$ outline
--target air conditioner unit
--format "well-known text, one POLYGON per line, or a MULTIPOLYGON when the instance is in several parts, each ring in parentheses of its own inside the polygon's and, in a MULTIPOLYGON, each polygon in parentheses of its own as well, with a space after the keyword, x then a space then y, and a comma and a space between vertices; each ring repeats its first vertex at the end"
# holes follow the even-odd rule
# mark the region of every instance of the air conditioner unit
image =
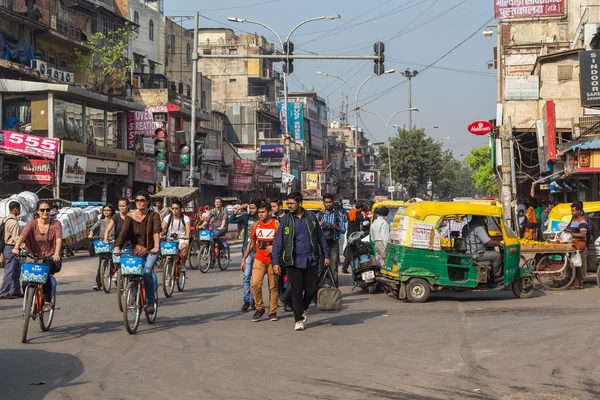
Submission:
POLYGON ((573 134, 572 139, 574 140, 579 138, 583 136, 587 136, 596 135, 600 134, 600 116, 584 116, 572 118, 572 122, 573 134))
POLYGON ((64 72, 64 81, 69 84, 74 84, 74 73, 70 72, 64 72))
POLYGON ((47 68, 47 75, 57 80, 61 80, 61 76, 63 75, 63 72, 55 68, 47 68))
POLYGON ((31 60, 30 64, 31 68, 37 71, 42 75, 46 75, 47 71, 47 64, 41 60, 35 59, 36 60, 31 60))

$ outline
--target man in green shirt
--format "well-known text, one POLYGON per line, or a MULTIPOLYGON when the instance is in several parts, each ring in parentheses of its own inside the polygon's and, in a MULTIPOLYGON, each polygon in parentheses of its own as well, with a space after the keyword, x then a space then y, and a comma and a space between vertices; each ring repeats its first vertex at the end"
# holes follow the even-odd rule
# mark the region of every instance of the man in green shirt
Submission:
MULTIPOLYGON (((258 203, 255 201, 249 205, 244 204, 238 207, 234 214, 229 217, 228 224, 238 224, 238 226, 243 226, 244 230, 242 253, 244 255, 249 242, 249 235, 252 224, 258 220, 257 215, 258 203), (244 214, 240 214, 247 209, 249 211, 244 214)), ((244 271, 243 285, 244 291, 244 302, 241 311, 248 311, 250 308, 255 309, 254 299, 251 290, 252 267, 254 262, 255 251, 253 250, 247 257, 244 271)))

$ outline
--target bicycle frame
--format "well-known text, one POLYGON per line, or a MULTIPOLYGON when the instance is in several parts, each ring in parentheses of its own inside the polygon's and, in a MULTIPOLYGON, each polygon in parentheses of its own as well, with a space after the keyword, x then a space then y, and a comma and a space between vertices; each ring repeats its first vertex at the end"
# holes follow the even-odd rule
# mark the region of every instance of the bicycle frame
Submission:
MULTIPOLYGON (((33 311, 31 316, 34 321, 39 315, 43 315, 44 299, 43 289, 43 285, 38 283, 29 283, 27 286, 25 291, 27 291, 27 288, 31 286, 35 288, 35 295, 33 305, 33 311)), ((25 310, 28 305, 26 303, 28 297, 24 296, 23 301, 23 314, 25 317, 25 310)))

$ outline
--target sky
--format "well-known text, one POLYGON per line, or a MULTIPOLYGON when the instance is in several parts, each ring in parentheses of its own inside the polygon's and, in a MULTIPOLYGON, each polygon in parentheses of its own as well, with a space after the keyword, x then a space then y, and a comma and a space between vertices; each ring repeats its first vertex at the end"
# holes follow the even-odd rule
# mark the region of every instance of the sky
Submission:
MULTIPOLYGON (((258 32, 277 44, 275 36, 263 27, 254 24, 229 22, 226 17, 236 17, 262 22, 285 38, 294 26, 307 19, 319 16, 341 14, 341 20, 323 20, 307 23, 294 32, 291 39, 295 46, 295 54, 350 55, 373 55, 373 44, 380 39, 385 45, 385 69, 395 69, 396 73, 378 76, 368 81, 359 94, 359 107, 382 115, 386 121, 394 112, 408 108, 408 85, 405 78, 399 72, 407 69, 421 71, 412 81, 412 106, 418 108, 420 112, 413 112, 413 124, 420 128, 428 128, 437 125, 438 129, 426 129, 428 135, 444 143, 444 148, 452 150, 456 158, 463 159, 473 148, 487 145, 487 137, 475 136, 467 132, 467 126, 473 121, 495 119, 496 101, 496 71, 486 69, 487 60, 492 60, 496 37, 486 38, 482 33, 486 25, 496 25, 493 19, 493 0, 228 0, 219 2, 172 0, 165 3, 164 10, 166 16, 187 16, 200 11, 200 27, 230 27, 237 33, 258 32)), ((356 90, 364 80, 373 74, 374 61, 328 60, 295 60, 293 73, 288 80, 289 91, 314 91, 328 102, 331 120, 338 120, 343 99, 348 95, 350 110, 354 108, 354 96, 349 87, 337 79, 315 74, 320 71, 345 77, 356 90)), ((370 141, 385 141, 395 130, 391 125, 408 126, 408 113, 402 112, 395 116, 387 133, 383 122, 379 117, 362 112, 359 124, 370 141)), ((188 28, 194 27, 191 21, 183 24, 188 28)), ((354 116, 351 112, 349 122, 354 125, 354 116)))

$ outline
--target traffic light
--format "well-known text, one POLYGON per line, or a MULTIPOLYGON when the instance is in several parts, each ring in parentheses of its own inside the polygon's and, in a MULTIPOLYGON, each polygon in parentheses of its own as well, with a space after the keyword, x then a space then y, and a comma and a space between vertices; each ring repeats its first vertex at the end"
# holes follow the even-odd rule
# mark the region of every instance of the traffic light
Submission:
POLYGON ((156 130, 154 143, 155 147, 156 167, 159 172, 163 172, 167 170, 168 155, 167 142, 167 138, 165 133, 163 129, 160 128, 156 130))
POLYGON ((190 148, 188 144, 184 143, 182 144, 181 144, 179 148, 180 152, 180 160, 182 164, 187 165, 189 164, 190 160, 190 148))
POLYGON ((287 58, 288 55, 293 55, 294 48, 294 44, 290 41, 286 41, 283 45, 283 49, 285 57, 284 59, 283 68, 283 72, 289 75, 289 74, 293 73, 294 70, 293 65, 293 58, 287 58))
POLYGON ((374 45, 374 52, 378 59, 375 59, 374 72, 377 75, 382 75, 385 71, 384 63, 385 59, 384 53, 385 49, 385 47, 384 43, 380 42, 376 42, 374 45))

